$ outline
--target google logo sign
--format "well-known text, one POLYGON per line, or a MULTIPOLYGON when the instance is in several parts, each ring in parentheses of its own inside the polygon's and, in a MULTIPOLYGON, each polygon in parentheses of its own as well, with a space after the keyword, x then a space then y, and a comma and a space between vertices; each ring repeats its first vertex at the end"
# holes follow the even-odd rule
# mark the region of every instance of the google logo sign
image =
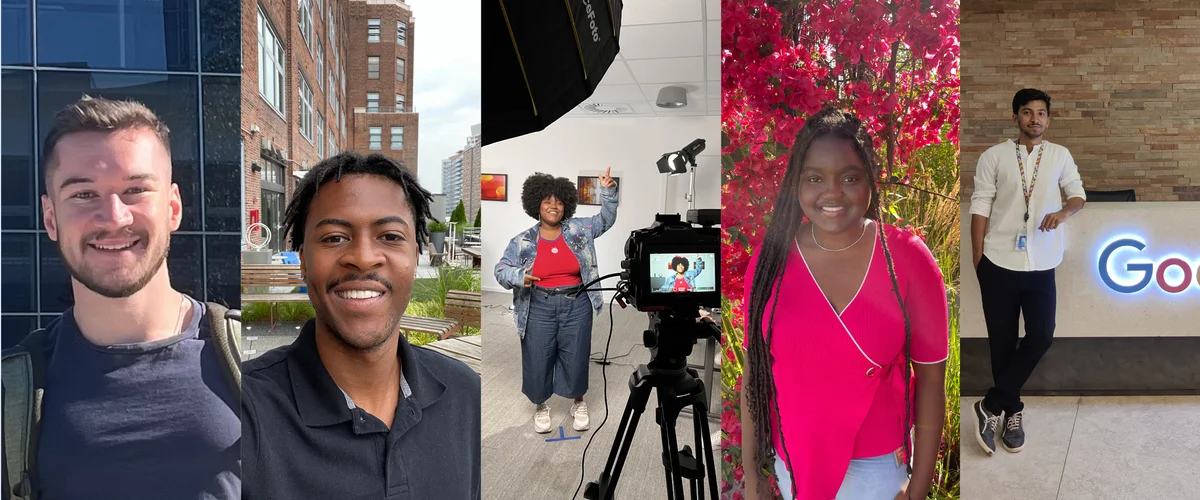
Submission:
POLYGON ((1137 293, 1148 287, 1153 278, 1161 290, 1171 294, 1183 293, 1194 284, 1200 287, 1200 267, 1178 256, 1169 256, 1156 262, 1143 259, 1139 260, 1130 260, 1125 263, 1123 271, 1119 270, 1117 278, 1121 278, 1121 283, 1114 279, 1114 273, 1110 269, 1110 263, 1114 260, 1114 254, 1132 251, 1142 252, 1147 246, 1142 240, 1132 237, 1120 237, 1103 247, 1098 260, 1098 269, 1101 280, 1114 291, 1125 294, 1137 293))

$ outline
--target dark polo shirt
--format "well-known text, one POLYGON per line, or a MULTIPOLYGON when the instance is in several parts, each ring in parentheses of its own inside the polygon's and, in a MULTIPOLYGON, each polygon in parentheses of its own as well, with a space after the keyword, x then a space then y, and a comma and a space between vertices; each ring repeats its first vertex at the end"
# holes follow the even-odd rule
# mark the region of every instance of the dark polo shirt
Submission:
POLYGON ((410 346, 401 336, 399 346, 403 377, 411 395, 401 395, 390 430, 382 421, 353 405, 329 375, 316 350, 314 320, 308 321, 294 344, 276 349, 243 364, 242 435, 243 498, 249 500, 278 499, 342 499, 346 500, 417 499, 475 500, 480 498, 480 377, 461 362, 427 349, 410 346))

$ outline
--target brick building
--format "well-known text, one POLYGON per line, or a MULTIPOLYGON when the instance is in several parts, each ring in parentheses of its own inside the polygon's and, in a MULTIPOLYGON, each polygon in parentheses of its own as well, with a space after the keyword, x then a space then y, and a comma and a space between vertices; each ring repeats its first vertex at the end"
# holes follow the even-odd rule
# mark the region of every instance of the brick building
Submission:
POLYGON ((1095 8, 1092 3, 1079 0, 1043 2, 1032 8, 1027 2, 1005 1, 964 3, 961 15, 961 157, 964 194, 969 198, 979 155, 989 147, 1017 133, 1012 121, 1011 100, 1016 91, 1027 86, 1044 90, 1052 97, 1051 123, 1046 139, 1070 148, 1088 190, 1136 189, 1139 201, 1200 201, 1200 79, 1200 17, 1196 8, 1183 9, 1175 0, 1155 0, 1139 3, 1136 9, 1095 8))
POLYGON ((413 17, 411 7, 399 0, 242 0, 242 133, 244 144, 246 224, 259 220, 271 230, 270 249, 280 252, 285 246, 280 230, 283 212, 299 177, 320 160, 344 150, 383 153, 401 160, 416 174, 417 156, 417 114, 412 112, 412 77, 413 17), (378 105, 386 94, 388 107, 378 105))

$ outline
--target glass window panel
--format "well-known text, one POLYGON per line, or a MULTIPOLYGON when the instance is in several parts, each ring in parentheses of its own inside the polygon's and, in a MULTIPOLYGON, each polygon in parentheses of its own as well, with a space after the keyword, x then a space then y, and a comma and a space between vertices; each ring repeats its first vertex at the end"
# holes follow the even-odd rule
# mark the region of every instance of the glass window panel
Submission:
POLYGON ((0 341, 3 349, 7 349, 16 345, 30 332, 37 328, 38 320, 37 316, 27 315, 18 316, 5 314, 0 317, 0 332, 3 332, 0 341))
POLYGON ((98 69, 119 69, 193 71, 197 69, 196 41, 197 2, 193 0, 39 0, 37 22, 38 59, 40 65, 98 69))
POLYGON ((36 261, 37 255, 35 244, 37 235, 33 233, 3 233, 0 237, 0 310, 6 313, 36 312, 37 287, 36 282, 36 261))
POLYGON ((31 8, 32 0, 3 0, 0 4, 0 49, 0 63, 7 65, 32 65, 32 46, 33 40, 31 8))
POLYGON ((219 303, 232 308, 240 308, 240 297, 241 271, 240 267, 241 253, 241 236, 225 235, 205 235, 205 243, 207 250, 207 300, 219 303))
POLYGON ((202 81, 204 106, 202 115, 204 135, 204 175, 205 231, 240 231, 241 219, 241 160, 240 107, 221 104, 240 102, 241 80, 237 77, 219 77, 205 76, 202 81))
POLYGON ((241 44, 242 27, 241 22, 242 2, 238 0, 199 0, 202 71, 237 74, 241 72, 242 61, 241 44))
POLYGON ((39 229, 40 205, 35 178, 39 175, 33 161, 36 148, 34 141, 32 98, 32 71, 4 70, 0 75, 0 108, 4 109, 0 116, 0 129, 4 130, 0 137, 0 227, 7 229, 39 229))

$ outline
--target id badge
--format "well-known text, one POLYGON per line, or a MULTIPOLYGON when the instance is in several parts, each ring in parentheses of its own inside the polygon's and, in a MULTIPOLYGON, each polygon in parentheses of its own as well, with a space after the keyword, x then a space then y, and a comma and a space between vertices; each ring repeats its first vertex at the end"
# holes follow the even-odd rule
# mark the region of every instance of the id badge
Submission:
POLYGON ((1017 235, 1016 242, 1016 251, 1027 251, 1027 234, 1024 232, 1022 232, 1017 235))

